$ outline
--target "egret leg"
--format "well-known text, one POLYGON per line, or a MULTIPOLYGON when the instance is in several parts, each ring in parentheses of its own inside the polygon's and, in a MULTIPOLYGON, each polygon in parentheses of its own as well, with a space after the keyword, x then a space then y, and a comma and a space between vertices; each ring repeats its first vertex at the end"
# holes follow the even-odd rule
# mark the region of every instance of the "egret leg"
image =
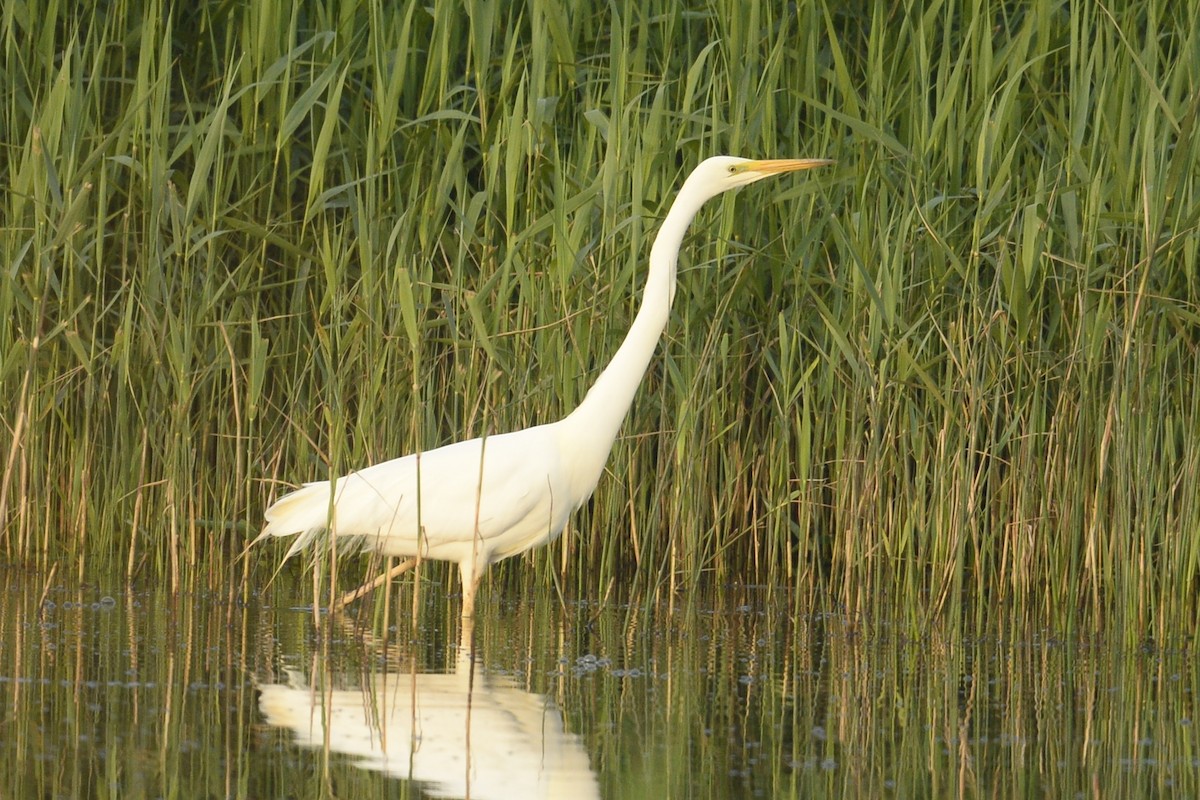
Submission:
POLYGON ((483 574, 486 570, 486 562, 481 565, 476 565, 473 558, 460 563, 460 567, 463 601, 461 616, 464 621, 474 616, 475 599, 483 574))
POLYGON ((340 611, 348 605, 363 596, 378 588, 390 580, 402 574, 417 565, 417 558, 413 557, 401 562, 382 575, 344 595, 332 605, 331 611, 340 611))
POLYGON ((461 620, 461 625, 459 646, 458 659, 472 659, 474 652, 474 634, 475 626, 473 617, 463 617, 461 620))

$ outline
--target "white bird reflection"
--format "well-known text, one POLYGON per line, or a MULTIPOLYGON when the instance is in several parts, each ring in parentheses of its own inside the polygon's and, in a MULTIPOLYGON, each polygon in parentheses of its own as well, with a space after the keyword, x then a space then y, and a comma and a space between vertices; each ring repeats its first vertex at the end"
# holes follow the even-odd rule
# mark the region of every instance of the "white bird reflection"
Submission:
POLYGON ((260 708, 268 724, 292 731, 299 745, 350 755, 357 766, 421 783, 424 791, 434 797, 507 798, 599 798, 598 783, 580 739, 564 730, 561 714, 548 697, 524 691, 510 681, 476 671, 472 688, 469 659, 463 656, 453 674, 380 672, 364 676, 356 689, 336 689, 311 686, 301 670, 285 669, 286 683, 261 685, 260 708))

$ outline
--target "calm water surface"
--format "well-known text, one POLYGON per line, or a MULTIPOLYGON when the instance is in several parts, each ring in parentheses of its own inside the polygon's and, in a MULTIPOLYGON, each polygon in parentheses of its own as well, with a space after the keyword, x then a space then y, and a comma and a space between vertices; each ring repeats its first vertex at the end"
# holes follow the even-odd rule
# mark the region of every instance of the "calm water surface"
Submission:
POLYGON ((825 611, 790 609, 779 591, 729 587, 691 609, 561 602, 552 594, 513 600, 493 586, 480 606, 473 660, 460 645, 455 601, 434 583, 423 590, 415 612, 410 588, 344 617, 313 616, 301 588, 278 584, 246 603, 200 594, 180 595, 100 583, 79 587, 3 569, 0 687, 5 706, 0 782, 15 797, 249 797, 687 798, 707 797, 1199 796, 1195 663, 1189 645, 1148 644, 1129 650, 1040 631, 967 635, 934 629, 918 634, 825 611))

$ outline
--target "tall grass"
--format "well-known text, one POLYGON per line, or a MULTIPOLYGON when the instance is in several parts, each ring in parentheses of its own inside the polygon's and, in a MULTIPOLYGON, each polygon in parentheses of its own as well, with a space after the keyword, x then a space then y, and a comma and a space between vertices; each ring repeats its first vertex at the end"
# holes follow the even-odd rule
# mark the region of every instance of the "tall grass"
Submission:
POLYGON ((497 573, 515 584, 559 582, 572 593, 658 595, 736 580, 792 590, 798 606, 831 598, 856 613, 896 607, 919 623, 930 611, 977 620, 994 608, 1163 637, 1195 620, 1200 563, 1197 185, 1200 40, 1185 3, 1040 3, 1029 9, 958 0, 926 8, 817 2, 750 7, 720 0, 687 11, 669 3, 207 4, 183 12, 166 3, 112 2, 103 14, 32 0, 6 5, 0 26, 3 203, 0 368, 4 404, 0 497, 4 557, 45 569, 110 570, 187 585, 229 586, 233 560, 283 487, 458 438, 550 421, 572 408, 620 341, 635 309, 650 239, 682 176, 706 154, 836 157, 835 170, 751 189, 704 210, 687 245, 674 317, 595 498, 559 543, 497 573))

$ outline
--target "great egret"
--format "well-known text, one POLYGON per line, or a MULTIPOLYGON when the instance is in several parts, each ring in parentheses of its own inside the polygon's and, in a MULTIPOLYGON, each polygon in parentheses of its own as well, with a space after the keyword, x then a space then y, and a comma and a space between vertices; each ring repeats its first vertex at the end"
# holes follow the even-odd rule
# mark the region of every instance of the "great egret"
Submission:
POLYGON ((319 542, 331 542, 409 559, 379 580, 343 597, 341 606, 413 564, 416 558, 456 562, 460 567, 463 596, 462 618, 471 619, 479 583, 488 565, 550 542, 561 533, 570 515, 592 495, 621 425, 667 321, 676 286, 676 262, 685 231, 704 202, 720 193, 778 174, 831 164, 827 159, 756 160, 718 155, 701 162, 687 178, 666 216, 651 249, 642 303, 624 340, 577 409, 556 422, 452 444, 380 463, 332 481, 313 482, 277 500, 265 513, 267 524, 260 538, 297 535, 284 560, 319 542))

